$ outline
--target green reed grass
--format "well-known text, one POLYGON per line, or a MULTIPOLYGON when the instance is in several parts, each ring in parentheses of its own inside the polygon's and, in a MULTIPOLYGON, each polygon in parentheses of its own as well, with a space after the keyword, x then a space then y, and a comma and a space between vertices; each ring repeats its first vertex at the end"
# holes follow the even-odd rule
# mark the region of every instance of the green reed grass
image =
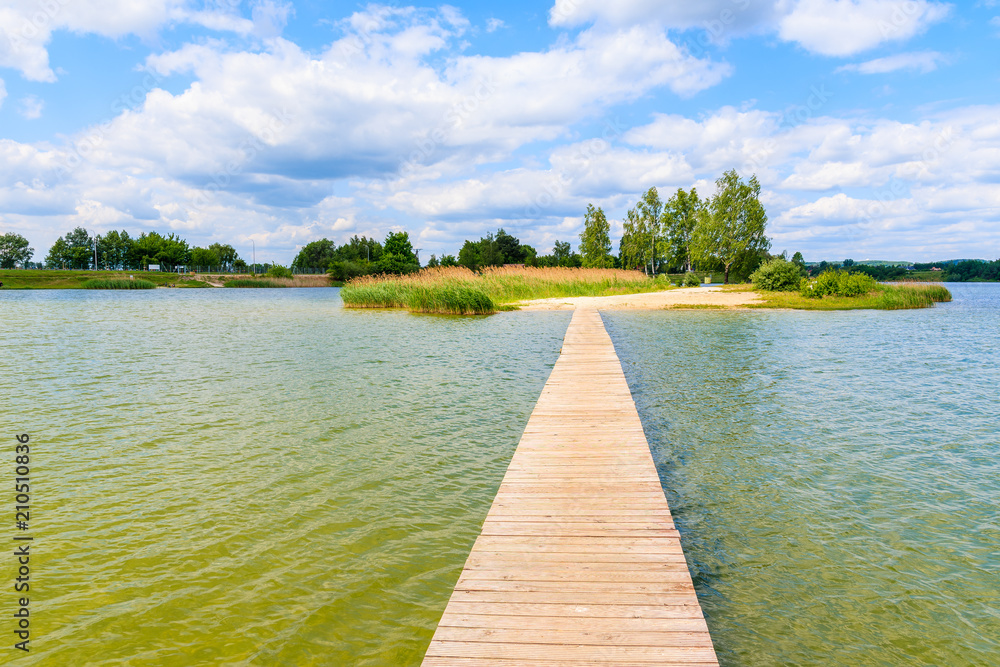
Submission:
POLYGON ((670 286, 664 281, 651 279, 640 272, 609 269, 591 269, 508 267, 487 268, 478 274, 461 267, 426 269, 408 276, 366 276, 350 280, 340 292, 346 308, 405 308, 413 312, 457 314, 490 314, 500 310, 508 310, 507 305, 530 299, 627 294, 663 290, 670 286))
POLYGON ((151 289, 156 288, 156 283, 146 280, 114 279, 91 279, 83 282, 81 286, 85 289, 124 290, 151 289))

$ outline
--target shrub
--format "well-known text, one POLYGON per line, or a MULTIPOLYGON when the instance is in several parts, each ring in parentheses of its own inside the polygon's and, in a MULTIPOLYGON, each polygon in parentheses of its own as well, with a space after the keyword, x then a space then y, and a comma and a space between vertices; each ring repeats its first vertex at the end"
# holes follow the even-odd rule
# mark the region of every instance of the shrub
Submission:
POLYGON ((871 293, 878 287, 878 283, 872 277, 862 273, 849 273, 845 271, 826 271, 813 281, 803 279, 800 284, 800 292, 803 296, 811 298, 820 298, 824 296, 855 297, 871 293))
POLYGON ((275 278, 292 278, 293 276, 292 271, 288 268, 278 265, 272 265, 268 270, 266 274, 268 277, 275 278))
POLYGON ((695 287, 700 286, 701 282, 697 275, 692 272, 687 272, 683 279, 683 285, 686 287, 695 287))
POLYGON ((755 288, 768 291, 793 291, 799 288, 802 277, 799 266, 782 258, 778 257, 767 261, 763 264, 749 277, 755 288))

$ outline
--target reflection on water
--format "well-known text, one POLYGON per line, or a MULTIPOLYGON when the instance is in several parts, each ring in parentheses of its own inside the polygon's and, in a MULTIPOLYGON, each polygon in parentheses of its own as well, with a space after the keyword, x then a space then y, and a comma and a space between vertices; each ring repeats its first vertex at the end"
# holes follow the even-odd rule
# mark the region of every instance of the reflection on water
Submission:
MULTIPOLYGON (((33 651, 17 663, 28 665, 401 665, 418 664, 559 349, 570 313, 508 313, 488 318, 419 317, 402 313, 343 311, 336 290, 161 290, 134 293, 56 292, 4 292, 0 300, 2 432, 32 434, 35 546, 32 587, 33 651)), ((14 597, 8 593, 0 601, 8 617, 14 597)))
POLYGON ((720 657, 724 665, 1000 665, 1000 517, 1000 439, 997 422, 1000 375, 1000 285, 950 285, 956 301, 926 310, 895 312, 612 313, 604 315, 634 394, 684 545, 720 657))

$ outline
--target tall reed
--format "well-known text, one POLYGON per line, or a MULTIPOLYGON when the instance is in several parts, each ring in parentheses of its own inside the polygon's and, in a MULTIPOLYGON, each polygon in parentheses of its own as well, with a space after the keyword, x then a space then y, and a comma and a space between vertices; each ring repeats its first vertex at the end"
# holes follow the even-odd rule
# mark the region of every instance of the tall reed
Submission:
POLYGON ((126 290, 151 289, 157 288, 154 282, 146 280, 114 279, 90 279, 83 282, 81 286, 85 289, 126 290))
POLYGON ((414 312, 461 314, 491 314, 502 305, 529 299, 583 296, 593 296, 663 290, 664 284, 650 279, 641 272, 612 269, 507 267, 489 267, 476 274, 464 267, 435 267, 404 276, 365 276, 353 279, 340 291, 345 306, 357 308, 406 308, 414 312))

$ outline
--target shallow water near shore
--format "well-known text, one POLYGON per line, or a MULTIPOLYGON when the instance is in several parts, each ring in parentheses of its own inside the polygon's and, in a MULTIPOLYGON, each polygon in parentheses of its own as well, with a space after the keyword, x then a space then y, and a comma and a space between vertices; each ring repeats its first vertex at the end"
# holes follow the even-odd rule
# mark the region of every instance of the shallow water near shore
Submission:
MULTIPOLYGON (((507 314, 502 318, 430 318, 399 312, 343 311, 335 288, 307 290, 165 290, 131 293, 69 291, 3 293, 1 320, 4 460, 12 460, 15 433, 30 433, 32 480, 32 650, 17 665, 418 665, 557 354, 570 314, 507 314)), ((5 583, 0 603, 2 618, 11 619, 16 598, 5 583)), ((6 583, 16 576, 9 557, 0 570, 6 583)), ((10 621, 0 621, 0 631, 9 638, 10 621)), ((2 473, 13 484, 13 463, 2 473)), ((6 645, 0 663, 14 656, 6 645)))
POLYGON ((997 390, 1000 385, 1000 284, 952 284, 954 301, 924 310, 890 312, 614 313, 604 317, 626 372, 675 518, 722 665, 1000 665, 1000 515, 1000 437, 997 390))
MULTIPOLYGON (((418 665, 561 345, 571 312, 503 313, 491 317, 463 318, 341 309, 336 289, 108 292, 4 292, 0 303, 3 459, 12 458, 15 432, 32 436, 32 652, 11 664, 38 665, 418 665)), ((1000 383, 1000 285, 949 285, 956 300, 931 309, 899 312, 617 312, 604 315, 636 400, 722 662, 726 665, 1000 665, 997 574, 1000 570, 998 387, 1000 383)), ((16 601, 11 591, 0 597, 0 617, 10 618, 16 601)), ((9 583, 16 574, 9 558, 0 573, 9 583)))

